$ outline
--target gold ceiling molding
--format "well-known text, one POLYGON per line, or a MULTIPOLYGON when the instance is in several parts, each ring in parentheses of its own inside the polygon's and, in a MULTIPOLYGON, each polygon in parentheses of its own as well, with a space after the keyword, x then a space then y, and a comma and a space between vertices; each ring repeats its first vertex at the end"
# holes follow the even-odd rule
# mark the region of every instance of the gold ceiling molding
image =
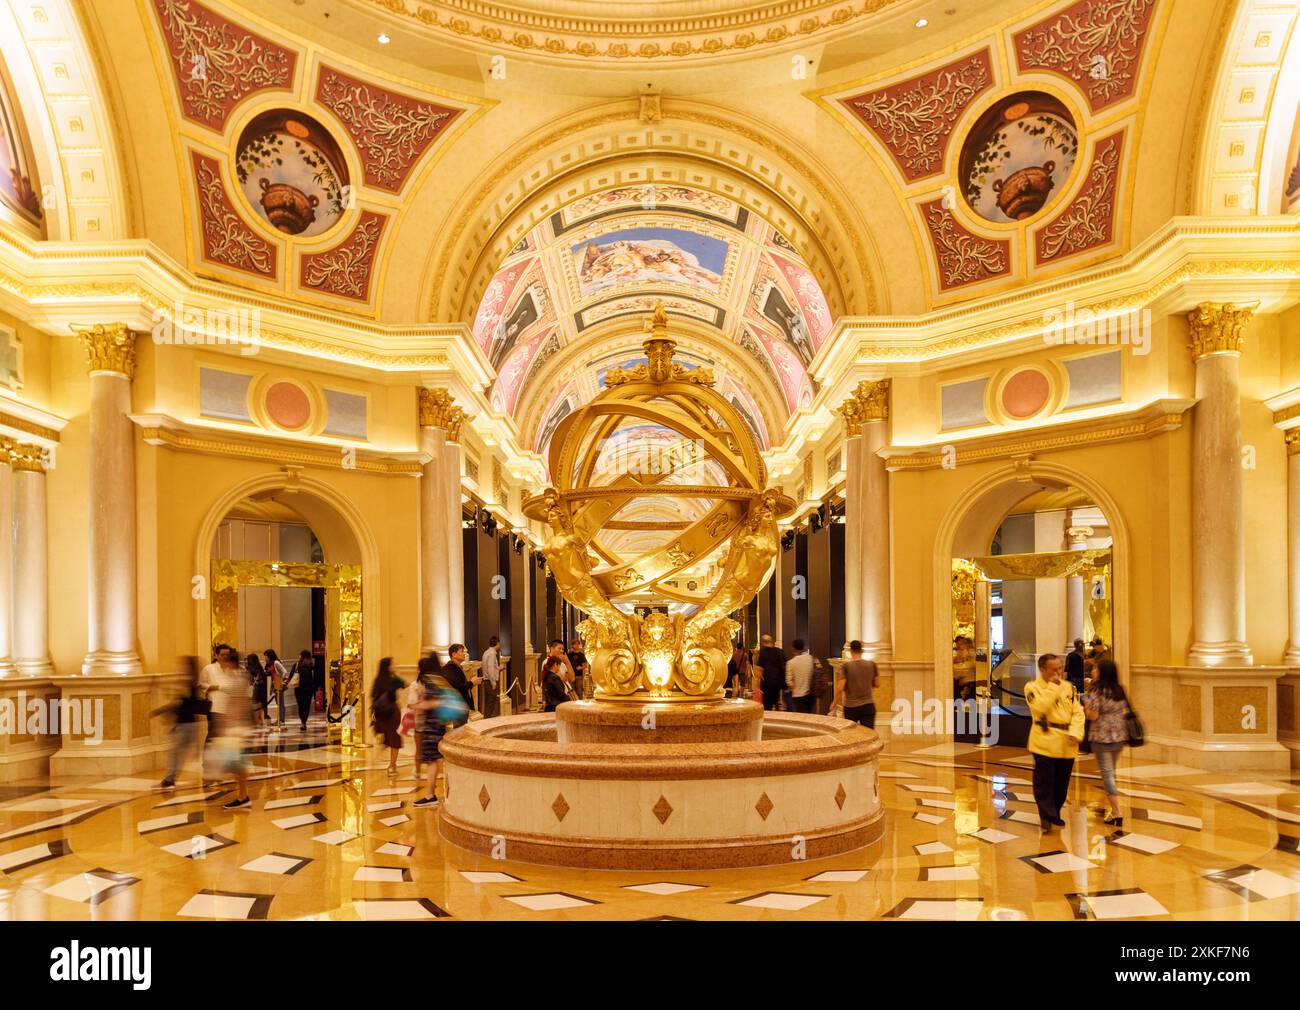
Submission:
POLYGON ((0 411, 0 426, 15 431, 26 433, 41 439, 56 443, 60 441, 60 432, 56 429, 44 426, 4 411, 0 411))
POLYGON ((1244 349, 1246 328, 1258 303, 1247 305, 1205 302, 1199 305, 1187 314, 1192 341, 1191 348, 1194 361, 1212 355, 1227 354, 1240 354, 1244 349))
POLYGON ((286 443, 282 441, 268 442, 200 435, 158 423, 155 418, 137 420, 141 436, 148 444, 177 450, 270 462, 280 465, 314 466, 332 470, 348 469, 387 476, 419 476, 423 465, 417 460, 402 460, 360 447, 355 447, 355 458, 347 457, 351 465, 344 467, 345 457, 341 451, 329 452, 286 443))
MULTIPOLYGON (((814 155, 798 153, 773 138, 770 127, 746 121, 736 112, 666 96, 661 122, 648 126, 639 122, 639 101, 629 98, 614 109, 579 119, 559 120, 534 143, 515 150, 472 193, 457 199, 461 215, 443 232, 450 237, 439 248, 430 273, 429 318, 469 319, 504 255, 524 233, 557 208, 548 206, 544 214, 528 216, 537 196, 584 173, 608 172, 614 162, 651 155, 675 157, 727 169, 789 212, 818 243, 816 249, 798 249, 826 292, 835 312, 879 312, 871 265, 880 261, 855 225, 850 202, 832 191, 840 186, 833 170, 813 163, 814 155), (719 132, 712 145, 702 147, 699 136, 675 124, 696 124, 719 132), (592 143, 592 150, 586 153, 542 156, 550 148, 592 143), (780 161, 790 172, 758 173, 753 162, 780 161), (830 264, 858 263, 861 277, 845 275, 830 264), (595 138, 575 139, 585 133, 620 124, 626 127, 595 138), (851 248, 844 250, 832 229, 841 229, 851 248), (452 269, 452 258, 459 250, 463 269, 452 269), (819 200, 811 200, 805 189, 810 187, 819 200), (499 256, 489 255, 494 246, 504 251, 499 256), (736 143, 741 137, 752 149, 736 143)), ((769 215, 731 190, 722 194, 767 219, 769 215)))
POLYGON ((618 19, 598 16, 612 8, 612 4, 494 3, 483 0, 353 0, 365 6, 376 7, 456 43, 467 42, 498 51, 504 48, 534 57, 627 64, 718 59, 799 44, 858 26, 863 19, 898 6, 903 0, 774 0, 746 3, 716 0, 694 3, 695 11, 670 17, 655 16, 653 4, 643 4, 643 12, 618 19))
POLYGON ((889 471, 922 471, 969 464, 1012 459, 1028 461, 1037 455, 1095 445, 1141 439, 1180 428, 1185 422, 1186 413, 1196 401, 1171 399, 1156 401, 1135 411, 1057 425, 1043 426, 1026 431, 998 432, 985 436, 926 446, 890 446, 880 451, 889 471))
POLYGON ((858 384, 851 396, 838 408, 843 420, 846 436, 851 438, 860 435, 864 422, 876 420, 887 420, 889 416, 889 399, 890 379, 875 380, 866 380, 858 384))

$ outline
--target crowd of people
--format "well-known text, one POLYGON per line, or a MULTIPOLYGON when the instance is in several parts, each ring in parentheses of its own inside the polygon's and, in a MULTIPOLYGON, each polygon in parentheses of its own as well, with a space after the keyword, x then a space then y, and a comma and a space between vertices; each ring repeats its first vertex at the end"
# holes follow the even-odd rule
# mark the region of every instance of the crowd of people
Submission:
MULTIPOLYGON (((1038 676, 1024 690, 1032 722, 1027 748, 1033 757, 1033 791, 1043 831, 1065 825, 1061 816, 1080 746, 1095 755, 1108 805, 1102 821, 1109 826, 1123 826, 1114 768, 1124 746, 1141 746, 1142 730, 1106 645, 1096 638, 1087 649, 1080 638, 1065 657, 1047 653, 1037 657, 1038 676)), ((183 662, 187 688, 176 701, 154 712, 173 719, 172 745, 163 787, 172 789, 189 756, 200 749, 199 726, 208 725, 202 756, 204 769, 234 778, 236 796, 224 805, 233 811, 251 806, 246 782, 249 768, 247 737, 255 727, 284 732, 290 695, 301 730, 305 732, 320 687, 312 654, 305 649, 289 669, 272 648, 243 657, 229 645, 219 644, 205 667, 192 657, 183 662)), ((475 674, 466 674, 469 652, 465 644, 452 644, 445 664, 431 653, 419 661, 416 676, 409 684, 398 673, 390 656, 381 660, 371 688, 370 715, 377 743, 388 750, 388 774, 396 777, 405 736, 413 736, 414 778, 425 777, 426 793, 415 806, 435 806, 442 759, 440 745, 447 732, 473 719, 499 715, 504 665, 497 636, 490 637, 475 674), (475 687, 483 687, 476 704, 475 687)), ((874 730, 879 672, 856 639, 835 675, 796 638, 790 656, 766 633, 755 651, 736 646, 726 672, 725 693, 732 698, 752 698, 766 709, 813 714, 827 697, 829 711, 874 730)), ((544 712, 554 712, 559 705, 591 694, 590 664, 581 647, 552 639, 540 667, 539 686, 544 712)))
POLYGON ((237 786, 235 799, 224 805, 231 810, 250 805, 247 790, 247 737, 255 727, 268 727, 271 732, 284 732, 286 725, 286 698, 291 693, 296 703, 294 714, 305 733, 318 692, 314 657, 304 649, 290 671, 272 648, 242 657, 235 648, 221 642, 213 648, 210 663, 202 666, 196 657, 186 657, 181 663, 187 685, 178 699, 152 713, 169 716, 173 721, 171 750, 162 788, 173 788, 177 777, 192 753, 200 748, 200 727, 207 724, 202 757, 205 770, 233 775, 237 786), (269 711, 273 701, 276 708, 274 724, 269 711))

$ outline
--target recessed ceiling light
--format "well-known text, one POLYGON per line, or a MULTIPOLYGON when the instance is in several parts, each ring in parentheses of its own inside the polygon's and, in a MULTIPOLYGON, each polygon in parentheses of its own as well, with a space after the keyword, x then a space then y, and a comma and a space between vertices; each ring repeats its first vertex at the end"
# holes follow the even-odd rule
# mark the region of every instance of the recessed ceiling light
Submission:
POLYGON ((386 45, 390 43, 391 39, 388 35, 384 33, 380 33, 377 38, 378 43, 382 45, 386 45))
POLYGON ((915 26, 918 28, 925 28, 928 24, 928 19, 925 18, 921 18, 916 21, 915 26))

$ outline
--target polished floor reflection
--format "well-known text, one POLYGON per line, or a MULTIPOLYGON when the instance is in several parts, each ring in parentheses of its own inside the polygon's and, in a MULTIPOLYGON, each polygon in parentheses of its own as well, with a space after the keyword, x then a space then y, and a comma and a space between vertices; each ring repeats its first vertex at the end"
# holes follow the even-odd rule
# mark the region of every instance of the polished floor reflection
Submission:
POLYGON ((1126 752, 1121 768, 1126 819, 1118 831, 1101 824, 1099 780, 1090 757, 1079 763, 1062 830, 1041 834, 1030 794, 1028 755, 1022 750, 951 743, 888 747, 881 763, 881 790, 888 812, 883 842, 840 858, 761 869, 671 873, 571 871, 476 857, 440 840, 436 812, 411 806, 421 793, 404 758, 400 780, 389 778, 378 752, 331 743, 319 729, 270 736, 268 750, 256 755, 252 811, 228 813, 229 782, 204 788, 194 767, 173 792, 160 790, 153 775, 49 786, 43 782, 0 787, 0 919, 654 919, 1300 919, 1300 778, 1208 773, 1126 752))

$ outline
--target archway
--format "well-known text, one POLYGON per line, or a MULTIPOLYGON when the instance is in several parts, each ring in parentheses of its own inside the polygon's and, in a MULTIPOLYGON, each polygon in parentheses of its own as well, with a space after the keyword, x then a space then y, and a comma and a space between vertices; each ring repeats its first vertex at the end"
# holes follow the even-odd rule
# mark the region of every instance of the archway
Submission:
POLYGON ((325 643, 326 674, 337 662, 339 702, 362 699, 352 724, 364 733, 363 708, 369 685, 371 658, 380 654, 381 569, 377 544, 354 504, 327 483, 302 475, 293 467, 281 471, 246 480, 223 494, 209 509, 200 528, 195 547, 195 572, 210 572, 207 590, 196 602, 196 640, 201 651, 207 648, 222 621, 213 615, 218 593, 230 591, 232 579, 246 585, 318 588, 329 594, 329 623, 336 631, 325 643), (307 526, 317 548, 308 560, 293 557, 284 571, 273 571, 270 564, 281 558, 251 559, 267 570, 236 570, 216 564, 219 533, 229 516, 256 516, 260 510, 271 523, 291 518, 307 526))
MULTIPOLYGON (((1111 641, 1105 642, 1120 661, 1129 659, 1129 584, 1130 542, 1126 524, 1114 498, 1088 475, 1059 464, 1022 460, 987 474, 952 505, 939 528, 935 540, 933 613, 934 675, 929 696, 946 699, 955 690, 963 659, 955 648, 954 568, 963 562, 1016 552, 1028 544, 1031 553, 1043 550, 1041 536, 1035 544, 1032 523, 1027 544, 995 543, 1013 516, 1028 516, 1031 520, 1050 511, 1062 511, 1068 519, 1071 510, 1091 509, 1104 521, 1109 544, 1097 549, 1080 533, 1075 544, 1059 544, 1056 551, 1038 554, 1042 559, 1055 552, 1061 562, 1068 562, 1070 553, 1087 554, 1085 567, 1056 565, 1063 579, 1105 569, 1106 615, 1110 623, 1111 641), (1076 547, 1080 549, 1060 551, 1059 547, 1076 547)), ((1064 644, 1066 624, 1062 624, 1059 643, 1049 648, 1030 648, 1026 655, 1030 665, 1038 652, 1059 650, 1064 644)), ((978 653, 972 642, 970 661, 978 664, 978 653)), ((1030 596, 1037 590, 1031 578, 1027 587, 1030 596)), ((1059 589, 1063 597, 1070 589, 1063 583, 1059 589)), ((993 655, 984 657, 990 668, 993 655)))

